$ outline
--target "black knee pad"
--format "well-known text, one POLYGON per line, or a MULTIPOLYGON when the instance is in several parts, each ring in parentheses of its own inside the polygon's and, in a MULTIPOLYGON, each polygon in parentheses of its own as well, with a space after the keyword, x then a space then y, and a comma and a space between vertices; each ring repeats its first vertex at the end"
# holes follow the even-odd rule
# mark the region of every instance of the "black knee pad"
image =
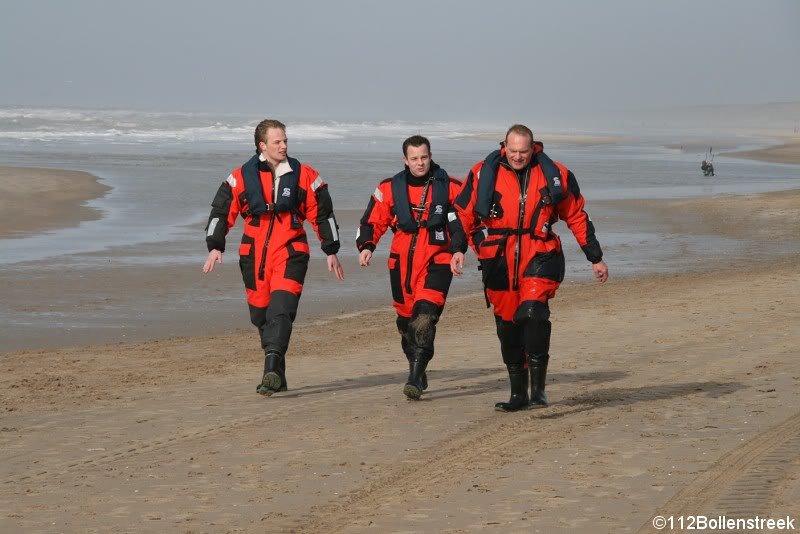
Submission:
POLYGON ((523 324, 529 321, 549 321, 550 313, 549 304, 538 301, 529 300, 521 302, 516 311, 513 320, 517 324, 523 324))
POLYGON ((413 308, 412 313, 412 317, 408 326, 408 335, 419 348, 423 348, 428 351, 432 352, 436 329, 441 308, 430 302, 422 300, 416 303, 413 308))
POLYGON ((412 309, 412 320, 419 315, 428 315, 435 316, 437 322, 443 308, 429 301, 425 300, 420 300, 415 303, 412 309))

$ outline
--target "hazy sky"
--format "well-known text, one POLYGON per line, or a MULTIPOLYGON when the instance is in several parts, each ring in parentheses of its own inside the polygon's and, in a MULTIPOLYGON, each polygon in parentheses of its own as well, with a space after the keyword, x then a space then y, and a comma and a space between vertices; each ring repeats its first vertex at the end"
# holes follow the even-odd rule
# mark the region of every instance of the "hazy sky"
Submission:
POLYGON ((478 119, 511 117, 543 106, 552 114, 599 110, 800 100, 800 0, 533 1, 354 1, 139 0, 123 2, 112 0, 0 0, 0 105, 103 107, 165 110, 228 111, 324 118, 478 119))

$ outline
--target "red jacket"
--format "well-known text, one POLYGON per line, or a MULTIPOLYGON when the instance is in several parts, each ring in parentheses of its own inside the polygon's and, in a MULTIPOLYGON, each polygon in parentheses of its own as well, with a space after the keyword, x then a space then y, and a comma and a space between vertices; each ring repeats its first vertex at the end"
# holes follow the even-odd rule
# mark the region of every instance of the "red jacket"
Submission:
MULTIPOLYGON (((292 196, 295 200, 294 208, 290 211, 281 212, 269 211, 260 215, 252 215, 249 211, 241 167, 233 171, 221 185, 212 203, 212 208, 208 223, 206 240, 209 251, 215 249, 225 252, 227 234, 241 214, 245 222, 245 226, 240 248, 240 256, 250 257, 256 269, 265 264, 267 257, 286 254, 285 249, 289 243, 297 252, 309 253, 306 233, 302 225, 306 219, 310 221, 326 255, 337 253, 340 246, 337 223, 334 216, 332 202, 325 182, 313 168, 301 163, 296 192, 292 196)), ((276 178, 292 171, 286 160, 278 165, 274 173, 268 164, 261 161, 258 170, 264 199, 270 204, 276 200, 275 188, 276 178)))
MULTIPOLYGON (((452 177, 448 177, 446 206, 442 206, 444 225, 428 228, 427 223, 433 200, 432 187, 428 188, 420 226, 415 233, 398 229, 397 205, 392 186, 392 177, 379 183, 360 222, 357 238, 357 246, 359 251, 366 249, 374 250, 384 233, 390 228, 395 232, 390 247, 390 262, 393 257, 404 264, 403 272, 409 273, 407 266, 411 264, 410 277, 416 278, 429 263, 449 264, 453 251, 466 248, 466 238, 459 222, 453 205, 456 196, 462 185, 460 181, 452 177), (415 244, 411 255, 412 240, 415 244)), ((415 179, 406 173, 408 184, 407 191, 409 204, 413 207, 419 206, 426 180, 415 179)), ((419 211, 412 209, 412 214, 416 221, 419 211)), ((433 164, 431 168, 431 174, 439 167, 433 164)))
MULTIPOLYGON (((478 185, 484 161, 480 161, 473 166, 455 202, 458 213, 470 242, 480 260, 489 260, 504 255, 508 261, 510 287, 516 288, 521 273, 535 255, 550 252, 561 254, 561 239, 551 228, 558 219, 565 221, 590 262, 596 263, 602 260, 602 251, 595 236, 593 224, 584 209, 584 201, 574 175, 561 163, 553 161, 559 172, 564 195, 561 201, 553 205, 546 178, 535 158, 532 160, 529 173, 522 172, 522 180, 509 165, 503 148, 495 185, 492 212, 489 217, 480 218, 474 212, 477 199, 478 185), (527 187, 522 195, 522 183, 527 181, 527 187)), ((537 146, 535 153, 541 152, 541 147, 537 146)))

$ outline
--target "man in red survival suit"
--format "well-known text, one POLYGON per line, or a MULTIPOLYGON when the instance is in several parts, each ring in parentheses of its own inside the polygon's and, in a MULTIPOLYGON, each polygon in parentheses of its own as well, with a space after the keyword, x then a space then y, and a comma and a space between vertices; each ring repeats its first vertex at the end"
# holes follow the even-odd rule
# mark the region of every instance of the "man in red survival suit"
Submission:
MULTIPOLYGON (((559 219, 564 220, 590 262, 596 278, 603 284, 608 278, 608 270, 590 218, 584 210, 584 202, 575 176, 561 163, 550 160, 543 151, 541 143, 534 142, 531 130, 523 125, 514 125, 508 131, 502 148, 473 166, 455 203, 464 229, 479 260, 487 303, 493 305, 502 357, 509 373, 511 392, 510 401, 495 404, 497 411, 511 411, 546 406, 545 381, 548 364, 551 328, 548 300, 553 298, 564 276, 565 263, 559 238, 551 228, 559 219), (528 394, 528 373, 530 373, 530 398, 528 394)), ((453 274, 461 275, 464 263, 464 254, 454 253, 451 263, 453 274)))
POLYGON ((453 250, 467 251, 467 240, 453 206, 457 192, 461 189, 461 182, 448 176, 447 172, 432 161, 429 139, 416 135, 404 140, 403 147, 405 170, 379 183, 360 222, 357 238, 360 266, 368 266, 378 241, 389 227, 394 233, 389 254, 389 270, 393 304, 398 316, 396 322, 401 338, 401 345, 409 364, 409 375, 403 391, 409 399, 418 400, 427 386, 426 368, 434 353, 434 339, 438 320, 441 315, 452 279, 450 264, 453 250))
POLYGON ((337 225, 327 185, 313 168, 287 156, 287 140, 284 123, 274 120, 264 120, 255 128, 256 155, 229 175, 219 188, 213 202, 205 236, 209 253, 203 268, 203 273, 212 272, 216 264, 222 262, 226 235, 240 214, 246 223, 239 250, 239 261, 252 323, 257 327, 265 354, 264 373, 256 391, 268 396, 278 391, 286 391, 285 358, 310 257, 309 245, 303 223, 308 218, 316 232, 327 259, 328 268, 340 280, 344 279, 343 269, 336 255, 340 247, 337 225))

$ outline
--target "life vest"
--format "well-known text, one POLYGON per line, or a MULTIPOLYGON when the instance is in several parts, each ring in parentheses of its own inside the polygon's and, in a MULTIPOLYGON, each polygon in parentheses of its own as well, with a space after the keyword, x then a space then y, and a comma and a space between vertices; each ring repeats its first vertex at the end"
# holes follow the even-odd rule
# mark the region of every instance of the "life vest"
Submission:
MULTIPOLYGON (((432 179, 431 192, 431 198, 426 227, 439 227, 444 225, 448 208, 449 186, 449 177, 446 171, 433 163, 430 171, 432 179)), ((395 211, 397 218, 397 227, 406 232, 416 232, 419 226, 412 212, 409 200, 407 187, 409 171, 407 169, 395 175, 392 179, 391 185, 395 211)))
MULTIPOLYGON (((475 214, 483 219, 489 217, 494 201, 494 196, 497 174, 504 151, 496 150, 487 156, 480 171, 476 203, 474 209, 475 214)), ((545 176, 552 204, 556 204, 564 198, 564 192, 561 179, 561 174, 558 168, 553 162, 543 151, 541 143, 535 143, 534 152, 530 165, 532 169, 537 163, 545 176)))
POLYGON ((294 158, 286 157, 292 171, 282 175, 279 180, 277 200, 274 204, 265 202, 264 194, 259 173, 259 156, 255 155, 241 167, 245 190, 245 195, 249 209, 248 214, 253 215, 259 215, 269 211, 284 212, 293 210, 296 206, 297 192, 301 169, 301 163, 294 158))

